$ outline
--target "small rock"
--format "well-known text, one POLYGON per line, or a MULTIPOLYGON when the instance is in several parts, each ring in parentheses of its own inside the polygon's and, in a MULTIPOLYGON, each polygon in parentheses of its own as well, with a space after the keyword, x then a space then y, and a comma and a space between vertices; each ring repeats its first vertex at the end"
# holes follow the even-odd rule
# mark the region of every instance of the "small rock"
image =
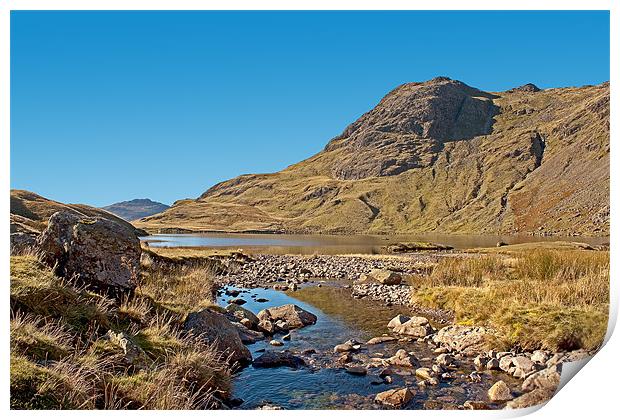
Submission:
POLYGON ((377 394, 375 398, 375 402, 395 408, 401 408, 411 401, 414 395, 409 388, 402 388, 400 389, 396 389, 390 390, 377 394))
POLYGON ((505 382, 500 380, 493 385, 488 391, 489 400, 498 402, 511 400, 513 397, 509 387, 507 386, 505 382))
POLYGON ((271 340, 269 343, 270 345, 275 346, 283 346, 283 343, 277 340, 271 340))
POLYGON ((359 376, 363 376, 367 374, 367 370, 365 368, 358 366, 348 366, 350 367, 346 367, 346 372, 350 374, 359 376))

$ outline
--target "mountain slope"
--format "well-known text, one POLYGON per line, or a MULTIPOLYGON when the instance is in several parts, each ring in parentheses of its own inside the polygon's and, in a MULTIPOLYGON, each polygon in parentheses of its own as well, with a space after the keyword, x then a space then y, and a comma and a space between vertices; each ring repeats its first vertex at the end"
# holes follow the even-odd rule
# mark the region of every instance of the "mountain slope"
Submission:
POLYGON ((156 202, 149 199, 135 199, 133 200, 116 203, 102 208, 128 221, 132 221, 159 213, 171 207, 162 203, 156 202))
POLYGON ((135 225, 154 231, 169 229, 236 231, 273 231, 329 233, 404 233, 427 232, 458 233, 542 233, 603 235, 609 233, 609 83, 594 86, 540 90, 531 84, 502 93, 486 93, 445 77, 426 82, 405 84, 393 90, 372 110, 361 117, 328 143, 323 151, 278 173, 241 176, 213 186, 197 199, 179 201, 163 213, 140 220, 135 225))

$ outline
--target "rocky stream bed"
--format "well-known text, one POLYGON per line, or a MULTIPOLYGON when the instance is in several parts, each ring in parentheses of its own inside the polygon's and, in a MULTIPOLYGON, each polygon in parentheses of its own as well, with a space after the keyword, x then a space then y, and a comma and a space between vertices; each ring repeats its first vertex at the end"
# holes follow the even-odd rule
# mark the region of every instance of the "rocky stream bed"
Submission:
POLYGON ((409 287, 396 279, 408 274, 415 274, 420 261, 436 257, 415 255, 408 259, 325 256, 304 257, 260 255, 246 261, 240 261, 224 275, 219 276, 218 304, 227 308, 227 314, 251 353, 252 363, 236 373, 234 379, 235 405, 245 409, 343 408, 478 409, 520 408, 544 402, 552 396, 559 382, 562 363, 588 356, 583 352, 553 354, 545 351, 523 352, 499 352, 488 349, 487 341, 494 331, 480 327, 450 325, 451 314, 409 307, 409 287))

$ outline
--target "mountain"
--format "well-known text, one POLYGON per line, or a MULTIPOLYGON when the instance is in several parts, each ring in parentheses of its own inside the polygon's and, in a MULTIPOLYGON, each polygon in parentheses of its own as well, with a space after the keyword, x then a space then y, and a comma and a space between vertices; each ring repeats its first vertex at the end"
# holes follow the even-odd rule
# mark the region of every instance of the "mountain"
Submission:
POLYGON ((62 210, 89 217, 100 217, 108 219, 134 229, 138 236, 146 234, 146 232, 136 228, 126 221, 107 211, 93 207, 81 204, 66 204, 48 199, 30 191, 22 190, 10 190, 10 232, 15 233, 20 232, 35 235, 44 230, 51 215, 58 211, 62 210))
POLYGON ((386 95, 377 106, 348 126, 341 134, 329 141, 323 151, 278 173, 245 175, 214 185, 195 200, 179 200, 165 212, 136 221, 135 225, 153 231, 177 230, 242 232, 247 231, 317 233, 515 233, 609 235, 609 82, 594 86, 559 88, 541 90, 531 83, 505 92, 485 92, 449 78, 441 77, 426 82, 401 85, 386 95))
POLYGON ((170 206, 147 199, 136 199, 117 203, 102 208, 128 221, 136 220, 162 212, 169 208, 170 206))

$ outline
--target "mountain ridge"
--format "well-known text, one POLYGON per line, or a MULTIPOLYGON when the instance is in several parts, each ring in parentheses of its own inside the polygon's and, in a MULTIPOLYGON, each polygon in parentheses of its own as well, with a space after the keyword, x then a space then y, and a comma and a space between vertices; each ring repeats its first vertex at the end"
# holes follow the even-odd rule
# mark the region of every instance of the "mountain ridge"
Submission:
POLYGON ((486 92, 441 76, 426 82, 404 84, 392 90, 373 108, 344 129, 342 133, 330 140, 321 152, 275 173, 243 175, 214 185, 195 200, 182 200, 161 214, 139 220, 134 224, 151 231, 182 229, 196 231, 328 233, 513 233, 607 235, 609 231, 609 81, 595 86, 544 89, 529 84, 503 92, 486 92))

